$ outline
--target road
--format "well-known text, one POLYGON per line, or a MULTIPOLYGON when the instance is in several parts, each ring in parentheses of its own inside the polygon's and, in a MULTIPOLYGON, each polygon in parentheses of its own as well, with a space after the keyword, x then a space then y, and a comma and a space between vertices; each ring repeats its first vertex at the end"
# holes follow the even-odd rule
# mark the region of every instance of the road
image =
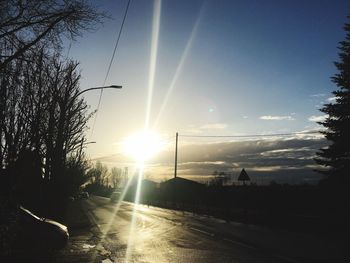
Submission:
POLYGON ((274 231, 258 227, 226 222, 218 219, 170 210, 123 202, 119 204, 110 202, 107 198, 92 196, 83 203, 84 210, 92 221, 96 224, 99 234, 99 253, 106 256, 106 262, 150 262, 154 263, 167 262, 238 262, 327 262, 331 257, 333 262, 342 262, 342 256, 337 251, 339 247, 332 242, 323 241, 305 235, 274 230, 274 231))

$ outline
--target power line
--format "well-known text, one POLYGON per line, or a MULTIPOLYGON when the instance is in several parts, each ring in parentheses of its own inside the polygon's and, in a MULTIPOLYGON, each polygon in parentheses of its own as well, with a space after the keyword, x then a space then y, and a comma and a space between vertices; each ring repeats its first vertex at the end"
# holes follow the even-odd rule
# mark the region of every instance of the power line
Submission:
MULTIPOLYGON (((117 47, 118 47, 121 35, 124 25, 127 15, 129 7, 131 0, 128 0, 128 1, 124 15, 120 29, 118 35, 113 52, 108 68, 106 74, 103 84, 104 86, 106 82, 109 75, 110 70, 116 53, 117 47)), ((102 90, 101 91, 102 93, 102 90)))
POLYGON ((322 131, 317 130, 319 131, 313 131, 299 132, 287 133, 269 134, 261 134, 243 135, 185 135, 187 134, 183 135, 179 134, 179 137, 199 138, 241 138, 260 137, 264 137, 283 136, 299 135, 310 134, 318 134, 322 131))
MULTIPOLYGON (((129 8, 131 0, 128 0, 128 1, 121 25, 119 30, 116 42, 114 48, 108 67, 103 83, 103 87, 104 86, 108 78, 113 61, 118 47, 122 32, 129 8)), ((103 89, 101 89, 97 106, 96 110, 96 114, 95 114, 90 137, 92 137, 97 119, 98 111, 100 107, 101 102, 103 93, 103 89)))

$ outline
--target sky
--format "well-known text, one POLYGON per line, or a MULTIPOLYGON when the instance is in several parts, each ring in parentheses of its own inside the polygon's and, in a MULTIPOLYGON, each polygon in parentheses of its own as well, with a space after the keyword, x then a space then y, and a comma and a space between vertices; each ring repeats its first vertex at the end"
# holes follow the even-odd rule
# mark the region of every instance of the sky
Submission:
MULTIPOLYGON (((296 135, 284 137, 253 137, 248 139, 218 138, 189 138, 180 135, 245 135, 286 133, 315 130, 321 128, 316 122, 325 118, 319 110, 324 103, 332 102, 332 91, 336 88, 329 78, 336 72, 333 62, 338 59, 337 43, 344 38, 345 34, 342 28, 350 9, 349 1, 286 1, 184 0, 170 1, 132 0, 129 9, 119 44, 106 84, 123 85, 122 90, 104 90, 97 117, 91 120, 89 126, 95 129, 86 131, 88 141, 96 141, 85 148, 90 159, 102 161, 110 166, 128 166, 132 163, 121 152, 121 141, 129 135, 144 129, 145 125, 162 136, 168 147, 148 162, 145 173, 152 177, 168 179, 172 176, 175 132, 179 132, 179 175, 196 178, 212 174, 213 170, 224 171, 236 178, 241 168, 245 167, 257 183, 272 180, 284 182, 309 182, 317 180, 319 175, 311 171, 316 167, 313 158, 317 149, 326 146, 326 141, 317 135, 296 135)), ((82 89, 103 85, 109 63, 128 0, 109 1, 102 0, 91 2, 111 17, 92 32, 86 32, 66 49, 67 55, 80 62, 82 89)), ((96 109, 100 92, 85 92, 85 98, 92 111, 96 109)))

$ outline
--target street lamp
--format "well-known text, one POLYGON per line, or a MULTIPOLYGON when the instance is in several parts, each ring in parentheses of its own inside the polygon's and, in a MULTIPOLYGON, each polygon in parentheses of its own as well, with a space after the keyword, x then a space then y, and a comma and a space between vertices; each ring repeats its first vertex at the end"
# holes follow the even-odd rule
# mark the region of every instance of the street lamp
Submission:
POLYGON ((74 97, 75 98, 82 94, 83 93, 84 93, 88 91, 94 90, 113 89, 120 89, 123 87, 119 85, 109 85, 111 86, 107 86, 95 87, 86 89, 81 91, 77 93, 74 97))
POLYGON ((87 142, 83 143, 83 145, 90 144, 95 144, 97 142, 95 141, 89 141, 91 142, 87 142))
POLYGON ((95 90, 112 89, 120 89, 123 87, 119 85, 109 85, 111 86, 107 86, 95 87, 89 88, 81 91, 75 94, 71 100, 70 101, 68 105, 68 107, 69 109, 77 98, 79 96, 84 93, 88 91, 95 90))
MULTIPOLYGON (((81 91, 76 94, 75 95, 71 101, 71 103, 79 96, 84 93, 88 91, 95 90, 112 89, 120 89, 123 87, 119 85, 110 85, 108 86, 94 87, 86 89, 81 91)), ((85 145, 88 144, 96 143, 95 141, 87 142, 84 143, 84 140, 83 138, 82 138, 79 151, 79 160, 80 160, 82 152, 83 146, 85 143, 85 145)))

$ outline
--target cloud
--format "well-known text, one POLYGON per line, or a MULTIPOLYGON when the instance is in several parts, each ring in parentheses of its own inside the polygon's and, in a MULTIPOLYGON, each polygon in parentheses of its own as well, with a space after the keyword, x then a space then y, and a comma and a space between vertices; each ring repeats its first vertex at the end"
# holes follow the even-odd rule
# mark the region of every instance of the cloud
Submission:
POLYGON ((331 97, 327 98, 327 101, 330 102, 335 102, 337 98, 338 97, 333 96, 335 97, 331 97))
POLYGON ((201 134, 205 132, 220 130, 223 130, 227 128, 228 126, 228 124, 224 123, 208 123, 210 124, 205 124, 200 126, 190 125, 188 127, 185 131, 186 133, 195 134, 201 134))
POLYGON ((312 115, 314 116, 310 116, 308 119, 309 121, 316 122, 320 122, 324 121, 327 117, 329 115, 318 115, 320 116, 312 115))
POLYGON ((179 176, 183 168, 184 174, 195 174, 210 175, 215 170, 228 172, 232 174, 235 179, 238 175, 240 170, 244 167, 256 180, 262 180, 261 178, 265 178, 264 180, 274 180, 280 182, 302 182, 307 177, 309 182, 313 178, 316 182, 321 176, 313 171, 318 167, 313 160, 316 156, 318 150, 326 145, 326 140, 323 138, 293 138, 291 139, 259 140, 252 141, 230 142, 215 143, 211 144, 186 146, 178 151, 181 155, 179 169, 179 176))
POLYGON ((313 94, 309 96, 311 97, 323 97, 327 95, 323 93, 317 93, 319 94, 313 94))
POLYGON ((280 166, 267 166, 263 167, 251 167, 250 169, 251 171, 260 172, 269 172, 278 171, 282 169, 282 167, 280 166))
POLYGON ((206 124, 200 127, 200 129, 208 130, 213 129, 218 130, 219 128, 219 130, 227 128, 228 125, 224 123, 213 123, 209 124, 206 124))
POLYGON ((258 117, 262 120, 271 120, 275 121, 286 120, 296 120, 291 116, 276 116, 267 115, 263 116, 258 117))
POLYGON ((179 176, 195 175, 210 176, 215 170, 222 171, 232 175, 232 180, 236 180, 241 169, 245 168, 251 177, 255 180, 261 183, 268 183, 272 180, 283 183, 317 182, 320 178, 319 174, 314 172, 314 169, 321 168, 315 164, 314 160, 317 151, 327 145, 325 138, 314 137, 300 138, 295 138, 245 141, 225 142, 207 144, 189 145, 184 146, 179 149, 179 159, 178 172, 179 176))

